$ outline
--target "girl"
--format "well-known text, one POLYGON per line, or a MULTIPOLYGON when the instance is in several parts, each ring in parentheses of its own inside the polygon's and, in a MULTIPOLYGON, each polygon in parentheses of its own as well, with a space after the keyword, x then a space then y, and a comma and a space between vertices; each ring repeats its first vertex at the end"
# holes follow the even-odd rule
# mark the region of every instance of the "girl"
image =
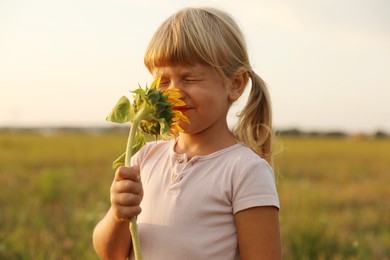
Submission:
POLYGON ((144 259, 281 259, 281 251, 278 216, 279 205, 272 168, 272 143, 270 99, 265 85, 259 76, 252 71, 248 58, 245 41, 239 28, 233 19, 226 13, 214 8, 185 8, 167 19, 158 29, 152 38, 145 55, 145 64, 154 77, 161 77, 161 88, 180 88, 185 105, 180 111, 189 118, 190 124, 180 122, 183 131, 176 140, 152 142, 145 145, 132 159, 134 168, 121 167, 117 169, 111 188, 111 208, 95 229, 93 237, 95 249, 103 259, 123 259, 132 254, 132 247, 128 219, 135 215, 137 219, 144 259), (252 87, 248 101, 240 115, 236 128, 230 132, 227 122, 227 115, 230 105, 240 97, 250 77, 252 87))

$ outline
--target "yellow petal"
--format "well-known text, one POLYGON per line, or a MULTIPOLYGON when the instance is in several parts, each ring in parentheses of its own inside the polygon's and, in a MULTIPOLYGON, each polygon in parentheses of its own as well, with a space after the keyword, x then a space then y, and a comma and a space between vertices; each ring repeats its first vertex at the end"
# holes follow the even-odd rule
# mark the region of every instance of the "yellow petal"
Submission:
POLYGON ((172 100, 168 99, 168 102, 172 103, 174 107, 180 107, 185 105, 185 102, 182 100, 172 100))
POLYGON ((177 122, 178 121, 180 120, 187 123, 190 123, 187 117, 187 116, 184 115, 181 111, 177 110, 173 110, 172 113, 173 111, 173 121, 177 122))
POLYGON ((181 93, 179 89, 175 88, 170 88, 163 90, 163 94, 166 95, 171 95, 175 97, 181 97, 181 93))
POLYGON ((159 89, 160 85, 161 77, 156 78, 151 84, 151 87, 149 88, 155 88, 159 89))
POLYGON ((168 96, 167 101, 175 106, 184 106, 185 104, 186 103, 182 100, 181 99, 182 95, 179 89, 173 88, 171 89, 167 89, 163 91, 163 94, 166 96, 168 96))
POLYGON ((179 132, 184 132, 182 128, 178 125, 177 124, 173 124, 170 130, 171 135, 176 138, 179 134, 179 132))
POLYGON ((168 96, 169 99, 179 99, 183 96, 182 95, 179 89, 178 89, 172 88, 174 89, 167 89, 163 91, 163 94, 167 96, 168 96))

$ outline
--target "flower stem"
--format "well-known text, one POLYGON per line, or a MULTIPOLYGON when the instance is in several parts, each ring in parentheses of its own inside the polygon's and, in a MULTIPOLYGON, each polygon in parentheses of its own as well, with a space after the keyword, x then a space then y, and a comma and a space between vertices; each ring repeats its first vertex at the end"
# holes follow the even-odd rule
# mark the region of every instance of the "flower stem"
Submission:
MULTIPOLYGON (((131 217, 129 226, 132 239, 134 254, 136 260, 142 260, 142 255, 137 225, 137 220, 135 216, 131 217)), ((131 125, 127 144, 125 162, 125 166, 130 167, 131 167, 132 147, 133 149, 136 133, 140 122, 141 120, 137 117, 131 125)))
POLYGON ((133 149, 136 134, 140 120, 133 120, 135 121, 131 124, 130 129, 129 135, 127 143, 125 161, 125 166, 130 167, 131 167, 131 158, 133 154, 132 153, 132 147, 133 149))
POLYGON ((130 230, 132 238, 132 242, 133 246, 134 254, 136 260, 142 260, 142 254, 141 249, 140 242, 138 234, 137 220, 136 217, 132 217, 130 220, 130 230))

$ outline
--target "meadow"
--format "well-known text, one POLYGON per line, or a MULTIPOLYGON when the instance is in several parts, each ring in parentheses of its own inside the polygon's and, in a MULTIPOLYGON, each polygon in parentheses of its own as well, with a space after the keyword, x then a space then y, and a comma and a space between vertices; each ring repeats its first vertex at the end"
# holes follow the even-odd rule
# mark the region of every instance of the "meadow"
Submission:
MULTIPOLYGON (((110 163, 125 150, 126 135, 122 133, 90 134, 82 133, 51 134, 24 133, 0 133, 0 259, 98 259, 93 249, 91 238, 94 226, 102 218, 109 206, 109 189, 114 174, 110 163)), ((284 259, 390 259, 390 139, 316 138, 281 138, 283 149, 276 161, 277 186, 281 203, 280 219, 284 259)))

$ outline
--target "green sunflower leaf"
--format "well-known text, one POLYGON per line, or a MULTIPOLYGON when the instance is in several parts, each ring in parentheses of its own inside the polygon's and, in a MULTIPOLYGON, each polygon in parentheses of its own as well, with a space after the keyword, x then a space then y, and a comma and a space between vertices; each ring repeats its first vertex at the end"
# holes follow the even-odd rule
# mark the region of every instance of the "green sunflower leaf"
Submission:
POLYGON ((106 120, 111 122, 120 123, 125 123, 130 121, 130 112, 129 114, 130 106, 130 102, 127 97, 124 96, 119 99, 119 100, 111 112, 107 117, 106 120))
MULTIPOLYGON (((132 152, 133 156, 135 154, 144 146, 145 142, 145 137, 143 134, 139 133, 137 133, 135 137, 134 144, 132 148, 132 152)), ((119 167, 120 166, 125 165, 126 152, 125 152, 115 160, 112 164, 112 168, 115 169, 119 167)))
POLYGON ((160 134, 164 139, 168 137, 170 132, 170 128, 168 123, 167 122, 164 118, 162 118, 159 120, 160 128, 160 134))
POLYGON ((135 137, 135 141, 134 144, 132 148, 132 153, 133 155, 137 153, 145 144, 145 137, 142 133, 138 132, 137 133, 135 137))
POLYGON ((145 95, 146 91, 140 87, 139 88, 131 92, 142 96, 145 95))
POLYGON ((125 164, 125 160, 126 152, 124 153, 115 160, 112 164, 112 168, 115 169, 119 167, 120 166, 125 164))

